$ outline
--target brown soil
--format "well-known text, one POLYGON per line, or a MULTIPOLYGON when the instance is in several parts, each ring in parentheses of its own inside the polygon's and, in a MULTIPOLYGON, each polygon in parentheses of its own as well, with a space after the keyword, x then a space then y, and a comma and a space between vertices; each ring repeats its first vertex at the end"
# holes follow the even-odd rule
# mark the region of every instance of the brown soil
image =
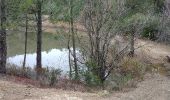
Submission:
POLYGON ((169 100, 170 96, 170 79, 169 79, 166 77, 157 74, 153 75, 149 74, 145 76, 145 80, 139 84, 138 84, 137 88, 132 91, 128 92, 124 92, 114 93, 109 94, 107 91, 100 91, 93 93, 69 91, 60 90, 56 89, 47 89, 38 88, 32 85, 20 84, 10 80, 9 79, 5 77, 1 77, 0 80, 0 100, 169 100))

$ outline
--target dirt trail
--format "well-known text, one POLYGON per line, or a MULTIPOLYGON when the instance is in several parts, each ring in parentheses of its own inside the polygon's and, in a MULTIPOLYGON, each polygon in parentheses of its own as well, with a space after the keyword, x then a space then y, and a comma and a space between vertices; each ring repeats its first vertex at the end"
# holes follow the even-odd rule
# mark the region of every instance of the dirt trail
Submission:
POLYGON ((170 100, 170 80, 166 77, 159 75, 146 75, 145 81, 144 81, 138 85, 138 88, 137 88, 133 91, 128 92, 123 94, 119 94, 120 98, 118 99, 114 99, 117 100, 170 100))
MULTIPOLYGON (((135 39, 135 54, 139 55, 137 56, 142 56, 142 55, 146 57, 148 57, 152 60, 158 63, 159 61, 160 63, 164 62, 164 61, 166 57, 166 56, 170 55, 170 47, 169 45, 165 45, 165 44, 152 41, 144 39, 135 39)), ((127 37, 122 37, 117 35, 113 40, 112 42, 113 44, 118 42, 120 46, 119 48, 124 49, 124 46, 125 48, 128 44, 129 46, 129 44, 128 40, 129 41, 127 37)))
POLYGON ((157 43, 152 41, 146 40, 136 39, 136 48, 139 48, 135 51, 138 53, 149 56, 150 58, 151 59, 155 61, 156 63, 160 63, 164 62, 164 61, 166 57, 166 56, 170 55, 170 46, 160 43, 157 43))
POLYGON ((170 98, 170 79, 160 75, 150 75, 150 74, 145 76, 145 81, 144 81, 139 84, 138 83, 138 87, 132 91, 123 93, 114 93, 108 94, 107 92, 103 91, 98 92, 94 93, 89 93, 83 92, 85 93, 80 92, 68 91, 53 89, 42 89, 38 88, 28 85, 17 84, 11 81, 7 81, 6 79, 2 78, 0 78, 0 100, 169 100, 170 98))
POLYGON ((90 100, 87 98, 96 97, 96 94, 89 93, 85 93, 70 91, 71 92, 67 91, 60 90, 54 89, 43 89, 39 88, 29 85, 27 85, 19 84, 13 81, 8 81, 10 80, 3 77, 1 77, 0 80, 0 100, 85 100, 82 98, 86 98, 86 100, 90 100))

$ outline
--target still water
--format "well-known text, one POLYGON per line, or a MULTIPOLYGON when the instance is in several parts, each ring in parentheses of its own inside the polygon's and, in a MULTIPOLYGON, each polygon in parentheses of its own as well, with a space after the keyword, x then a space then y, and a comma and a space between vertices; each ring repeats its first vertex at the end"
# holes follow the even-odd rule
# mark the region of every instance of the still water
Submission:
MULTIPOLYGON (((43 51, 42 54, 42 67, 47 67, 51 68, 51 67, 56 69, 60 69, 65 72, 69 71, 69 64, 68 53, 69 55, 68 49, 52 49, 48 51, 43 51)), ((9 57, 7 60, 7 62, 13 65, 15 65, 19 67, 22 67, 24 56, 25 55, 15 55, 17 56, 9 57)), ((31 53, 33 54, 27 54, 26 62, 26 66, 29 67, 34 68, 36 64, 36 53, 31 53)))
MULTIPOLYGON (((54 34, 50 33, 43 33, 42 40, 42 67, 53 67, 53 68, 62 70, 64 72, 68 72, 69 70, 69 61, 68 56, 69 52, 67 48, 67 42, 68 40, 63 37, 63 34, 65 33, 58 33, 54 34)), ((13 32, 7 36, 8 53, 8 57, 7 62, 12 65, 15 65, 19 67, 22 67, 24 56, 24 34, 22 33, 13 33, 13 32)), ((36 34, 34 33, 29 33, 28 35, 28 39, 27 52, 28 52, 26 60, 26 67, 29 67, 34 68, 36 64, 36 34)), ((81 53, 78 51, 81 51, 77 49, 76 52, 78 57, 80 57, 81 53)))

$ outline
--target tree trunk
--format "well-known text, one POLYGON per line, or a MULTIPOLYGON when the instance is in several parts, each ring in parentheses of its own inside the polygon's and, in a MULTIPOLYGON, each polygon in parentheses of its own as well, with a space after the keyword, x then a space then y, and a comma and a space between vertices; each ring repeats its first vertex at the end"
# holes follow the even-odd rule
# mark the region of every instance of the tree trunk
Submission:
POLYGON ((130 57, 134 57, 134 53, 135 49, 134 46, 135 38, 134 40, 135 36, 135 32, 132 32, 130 35, 130 50, 129 55, 130 57))
POLYGON ((1 73, 5 74, 6 72, 6 59, 7 53, 6 38, 6 13, 5 9, 6 11, 5 0, 1 0, 0 3, 0 11, 1 9, 0 14, 1 12, 0 16, 1 14, 0 19, 1 20, 0 23, 1 21, 0 26, 1 24, 0 29, 1 27, 0 32, 0 73, 1 73))
POLYGON ((75 80, 78 80, 79 79, 78 70, 77 60, 76 55, 76 51, 75 38, 74 26, 73 13, 73 0, 71 0, 70 3, 70 8, 71 6, 70 11, 70 18, 71 30, 72 36, 73 50, 73 57, 74 61, 75 73, 75 80))
POLYGON ((26 61, 27 47, 27 43, 28 29, 28 17, 26 13, 25 19, 26 17, 25 26, 25 47, 24 56, 23 67, 24 72, 25 70, 26 61))
POLYGON ((42 57, 41 53, 42 49, 41 51, 42 47, 42 4, 41 0, 37 0, 37 53, 36 64, 37 76, 39 77, 41 73, 42 65, 42 57))
POLYGON ((71 56, 70 43, 70 34, 68 40, 68 44, 69 56, 68 54, 69 62, 69 68, 70 70, 69 75, 71 81, 72 78, 72 67, 71 60, 71 56))

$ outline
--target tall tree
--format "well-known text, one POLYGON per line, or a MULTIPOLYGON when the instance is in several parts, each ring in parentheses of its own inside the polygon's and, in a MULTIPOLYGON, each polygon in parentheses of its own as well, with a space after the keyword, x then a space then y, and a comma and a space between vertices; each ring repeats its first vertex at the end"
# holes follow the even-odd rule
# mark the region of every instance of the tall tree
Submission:
POLYGON ((36 4, 37 16, 37 52, 36 65, 37 75, 39 78, 40 73, 41 75, 42 63, 42 54, 41 56, 42 48, 42 4, 43 0, 37 0, 36 4))
POLYGON ((0 0, 0 73, 4 73, 5 75, 6 71, 6 59, 7 53, 6 38, 6 0, 0 0))
POLYGON ((77 59, 76 55, 76 51, 75 38, 74 25, 74 21, 73 16, 74 18, 73 11, 73 0, 70 0, 70 20, 71 30, 72 38, 73 52, 73 58, 75 70, 75 79, 78 80, 79 79, 78 70, 77 59))
POLYGON ((23 68, 25 72, 26 59, 27 51, 27 44, 28 40, 27 42, 28 36, 28 16, 26 12, 25 17, 25 46, 24 55, 23 68))
POLYGON ((77 80, 79 76, 78 69, 77 59, 76 50, 76 43, 75 43, 77 39, 75 38, 77 38, 75 29, 74 24, 76 20, 77 17, 79 17, 80 13, 82 10, 84 4, 84 0, 53 0, 46 5, 50 5, 46 7, 47 12, 50 12, 51 17, 50 15, 51 20, 59 21, 63 21, 69 23, 70 28, 70 32, 68 34, 68 43, 69 55, 70 71, 70 76, 71 78, 74 71, 74 79, 76 79, 77 80), (71 48, 72 45, 73 50, 69 49, 71 48))
POLYGON ((138 34, 136 33, 140 34, 145 26, 146 26, 146 22, 149 22, 145 20, 147 20, 152 16, 149 16, 153 13, 152 10, 154 7, 154 2, 160 1, 158 0, 126 0, 125 3, 126 9, 128 9, 128 13, 126 17, 124 19, 125 22, 123 26, 126 25, 127 25, 127 29, 129 34, 129 42, 130 40, 129 47, 129 54, 132 58, 134 56, 135 52, 135 36, 138 34))
POLYGON ((19 10, 20 8, 20 11, 21 15, 20 13, 21 16, 24 15, 23 17, 25 18, 23 18, 25 21, 24 25, 25 23, 25 42, 24 45, 25 43, 24 47, 25 45, 24 50, 24 55, 23 68, 24 72, 25 70, 26 63, 27 51, 27 47, 28 37, 28 33, 29 19, 29 15, 28 17, 29 14, 28 13, 30 12, 30 8, 33 3, 33 1, 31 0, 22 0, 22 3, 21 1, 22 4, 21 3, 19 10))

